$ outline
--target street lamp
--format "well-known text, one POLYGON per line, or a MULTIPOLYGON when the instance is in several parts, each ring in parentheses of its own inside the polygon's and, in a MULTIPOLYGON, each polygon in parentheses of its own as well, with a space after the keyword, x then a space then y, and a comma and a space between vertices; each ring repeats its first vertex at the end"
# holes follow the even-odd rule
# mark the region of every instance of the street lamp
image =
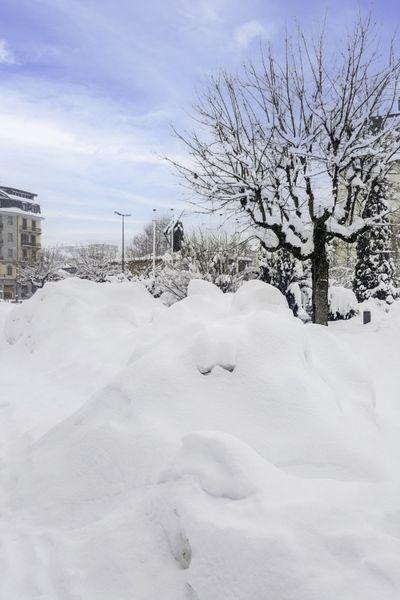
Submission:
POLYGON ((125 251, 124 244, 125 244, 124 240, 125 232, 124 234, 125 226, 125 217, 130 217, 131 215, 132 214, 127 214, 116 211, 114 211, 115 214, 121 217, 122 233, 122 257, 121 264, 123 274, 125 271, 125 251))
POLYGON ((153 281, 155 281, 156 260, 156 212, 157 208, 153 208, 153 252, 152 261, 153 265, 152 267, 153 281))
POLYGON ((171 232, 170 237, 171 237, 170 241, 171 251, 171 261, 173 265, 174 259, 174 225, 175 227, 174 218, 174 208, 172 208, 170 209, 171 213, 171 232))
POLYGON ((173 254, 174 236, 174 208, 172 208, 170 209, 171 213, 171 235, 170 239, 171 253, 173 254))

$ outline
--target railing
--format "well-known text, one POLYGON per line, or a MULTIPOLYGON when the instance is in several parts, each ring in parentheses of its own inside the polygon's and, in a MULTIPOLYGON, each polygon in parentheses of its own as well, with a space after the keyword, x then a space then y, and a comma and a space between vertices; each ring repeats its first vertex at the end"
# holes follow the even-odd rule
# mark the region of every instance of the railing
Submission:
POLYGON ((21 240, 21 246, 25 246, 34 247, 40 248, 41 246, 40 242, 35 241, 37 242, 25 241, 21 240))
POLYGON ((25 228, 22 224, 21 228, 20 228, 22 232, 27 232, 34 233, 39 235, 42 233, 42 229, 39 227, 25 226, 25 228))

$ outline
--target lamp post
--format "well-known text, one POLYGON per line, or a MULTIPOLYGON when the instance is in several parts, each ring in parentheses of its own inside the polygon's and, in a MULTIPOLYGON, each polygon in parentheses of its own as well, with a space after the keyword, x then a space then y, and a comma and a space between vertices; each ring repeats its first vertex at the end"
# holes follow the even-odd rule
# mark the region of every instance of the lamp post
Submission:
POLYGON ((174 208, 172 208, 170 209, 171 213, 171 230, 170 239, 171 253, 173 254, 174 235, 174 208))
POLYGON ((156 216, 155 214, 157 209, 153 208, 153 259, 153 269, 152 267, 153 275, 153 281, 155 281, 156 260, 156 216))
POLYGON ((171 230, 170 237, 171 257, 171 262, 173 265, 174 259, 174 224, 175 226, 174 219, 174 208, 171 208, 171 230))
POLYGON ((130 217, 131 215, 132 214, 123 213, 116 211, 114 211, 115 214, 121 217, 122 235, 122 244, 121 263, 122 271, 124 274, 125 270, 125 244, 124 240, 125 232, 125 217, 130 217))

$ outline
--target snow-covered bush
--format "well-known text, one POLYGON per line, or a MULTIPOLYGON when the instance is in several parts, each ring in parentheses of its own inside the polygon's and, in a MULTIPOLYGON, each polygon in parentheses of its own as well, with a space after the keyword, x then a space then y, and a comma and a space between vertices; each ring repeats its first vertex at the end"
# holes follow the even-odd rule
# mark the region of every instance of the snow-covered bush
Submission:
POLYGON ((259 279, 276 287, 284 294, 290 307, 295 315, 306 321, 310 320, 312 310, 311 301, 312 296, 310 266, 309 261, 300 261, 296 259, 287 251, 282 249, 275 252, 271 252, 261 251, 259 258, 259 279))
POLYGON ((144 282, 148 290, 156 297, 162 296, 164 302, 169 305, 187 296, 189 282, 194 279, 202 279, 214 284, 224 292, 232 292, 237 290, 241 283, 247 276, 247 270, 243 268, 246 261, 243 257, 244 249, 238 242, 236 236, 209 234, 205 234, 201 232, 195 232, 185 238, 180 252, 165 255, 162 264, 157 268, 155 281, 151 276, 144 282))
POLYGON ((330 286, 328 298, 329 302, 329 321, 343 320, 347 320, 358 314, 359 310, 356 296, 352 290, 341 286, 330 286))
POLYGON ((347 244, 339 240, 336 240, 331 243, 329 250, 330 272, 330 278, 329 276, 330 285, 341 286, 352 289, 353 285, 356 257, 355 245, 347 244))
POLYGON ((132 281, 132 277, 130 273, 126 273, 118 272, 120 273, 108 275, 106 281, 110 282, 111 283, 125 283, 131 281, 132 281))
POLYGON ((121 271, 120 265, 116 262, 114 253, 108 249, 106 245, 100 246, 96 246, 81 247, 77 254, 74 266, 76 271, 75 275, 80 278, 100 283, 108 282, 111 277, 119 275, 121 271))

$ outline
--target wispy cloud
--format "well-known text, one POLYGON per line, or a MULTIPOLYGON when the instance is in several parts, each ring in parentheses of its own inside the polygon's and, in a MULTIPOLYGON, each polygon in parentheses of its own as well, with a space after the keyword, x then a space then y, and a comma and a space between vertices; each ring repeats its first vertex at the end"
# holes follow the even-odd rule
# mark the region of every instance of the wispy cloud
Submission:
MULTIPOLYGON (((2 28, 0 34, 0 184, 29 189, 38 193, 45 218, 44 239, 62 243, 81 239, 119 241, 119 222, 111 220, 115 209, 132 213, 131 233, 140 228, 140 222, 151 219, 153 207, 160 211, 180 206, 191 193, 182 189, 171 169, 159 156, 177 156, 184 151, 171 135, 170 122, 180 130, 191 127, 187 120, 197 93, 210 75, 221 68, 237 70, 246 56, 256 51, 257 40, 279 40, 279 30, 297 18, 307 23, 321 20, 326 10, 319 0, 191 0, 118 1, 118 11, 111 0, 39 0, 2 0, 2 28)), ((341 32, 349 22, 348 10, 368 0, 336 0, 334 10, 329 15, 329 29, 341 32)), ((399 5, 391 0, 383 0, 376 5, 380 15, 392 23, 399 17, 399 5)))
POLYGON ((240 48, 246 48, 256 39, 262 39, 267 40, 271 39, 275 28, 273 24, 266 25, 256 20, 252 20, 237 26, 234 32, 235 41, 240 48))
POLYGON ((4 39, 0 39, 0 64, 15 64, 16 60, 14 54, 9 47, 8 42, 4 39))

